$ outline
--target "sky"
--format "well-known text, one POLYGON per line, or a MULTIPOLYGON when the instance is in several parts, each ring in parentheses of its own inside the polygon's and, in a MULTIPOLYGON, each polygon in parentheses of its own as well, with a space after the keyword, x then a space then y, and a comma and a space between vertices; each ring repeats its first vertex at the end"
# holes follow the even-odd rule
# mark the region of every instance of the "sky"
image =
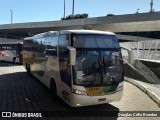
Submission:
MULTIPOLYGON (((35 22, 46 21, 52 21, 61 20, 64 14, 64 0, 0 0, 0 24, 10 24, 11 22, 11 13, 10 9, 12 9, 13 13, 13 23, 35 22)), ((85 13, 89 14, 89 17, 94 17, 105 16, 108 14, 122 15, 125 14, 132 14, 136 13, 136 12, 139 7, 139 13, 149 12, 150 8, 150 4, 151 0, 75 0, 75 9, 74 13, 77 14, 81 14, 85 13)), ((66 2, 66 16, 71 14, 72 12, 72 1, 74 0, 65 0, 66 2)), ((160 0, 154 0, 154 4, 153 7, 156 12, 160 11, 160 0)))

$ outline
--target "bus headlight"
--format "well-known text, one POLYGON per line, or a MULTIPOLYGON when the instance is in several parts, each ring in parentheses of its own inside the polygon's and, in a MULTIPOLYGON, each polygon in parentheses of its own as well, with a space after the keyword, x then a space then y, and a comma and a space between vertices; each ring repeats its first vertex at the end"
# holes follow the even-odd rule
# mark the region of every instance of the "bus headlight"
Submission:
POLYGON ((77 89, 72 89, 72 93, 79 95, 88 95, 86 91, 76 90, 77 89))
POLYGON ((118 87, 116 91, 119 92, 117 91, 122 91, 123 90, 123 86, 119 86, 121 87, 118 87))

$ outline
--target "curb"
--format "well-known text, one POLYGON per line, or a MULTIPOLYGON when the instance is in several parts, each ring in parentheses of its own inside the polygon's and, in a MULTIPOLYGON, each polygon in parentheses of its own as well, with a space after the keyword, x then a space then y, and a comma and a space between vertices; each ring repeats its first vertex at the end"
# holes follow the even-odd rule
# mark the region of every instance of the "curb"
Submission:
POLYGON ((160 97, 156 95, 153 91, 150 90, 144 85, 138 81, 137 80, 126 77, 124 77, 125 81, 126 81, 133 84, 134 85, 140 89, 148 95, 151 99, 157 103, 160 108, 160 97))

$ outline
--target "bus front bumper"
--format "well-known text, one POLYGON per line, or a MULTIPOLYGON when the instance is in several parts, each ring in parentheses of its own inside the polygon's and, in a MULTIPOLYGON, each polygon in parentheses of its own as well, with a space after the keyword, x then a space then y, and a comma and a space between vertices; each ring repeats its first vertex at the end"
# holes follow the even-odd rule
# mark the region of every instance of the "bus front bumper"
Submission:
POLYGON ((122 97, 123 93, 123 89, 122 91, 119 91, 113 94, 98 96, 88 96, 82 95, 72 94, 71 101, 71 106, 74 107, 88 106, 93 105, 103 104, 112 102, 117 101, 119 101, 122 97))

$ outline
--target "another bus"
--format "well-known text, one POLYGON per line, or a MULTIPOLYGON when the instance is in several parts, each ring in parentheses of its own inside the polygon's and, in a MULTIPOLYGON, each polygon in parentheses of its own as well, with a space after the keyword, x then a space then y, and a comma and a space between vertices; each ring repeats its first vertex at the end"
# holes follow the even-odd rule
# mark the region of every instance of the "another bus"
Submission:
POLYGON ((4 61, 18 63, 22 63, 22 51, 23 43, 21 42, 1 42, 0 45, 0 61, 4 61))
POLYGON ((36 36, 25 38, 24 41, 23 60, 23 64, 29 74, 31 74, 37 78, 49 88, 50 88, 54 96, 57 96, 64 100, 67 104, 73 107, 87 106, 90 105, 102 104, 111 102, 116 101, 121 99, 123 91, 123 82, 124 78, 123 67, 123 63, 119 43, 115 34, 110 32, 106 32, 89 30, 64 30, 60 31, 52 31, 35 35, 36 36))

